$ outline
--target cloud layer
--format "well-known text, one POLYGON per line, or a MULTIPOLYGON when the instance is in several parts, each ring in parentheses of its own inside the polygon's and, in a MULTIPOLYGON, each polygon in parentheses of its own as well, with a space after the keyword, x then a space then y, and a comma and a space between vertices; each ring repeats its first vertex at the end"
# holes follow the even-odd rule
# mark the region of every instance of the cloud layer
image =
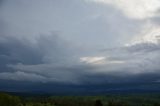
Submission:
POLYGON ((41 0, 29 1, 21 0, 15 0, 13 1, 2 1, 0 7, 0 79, 4 80, 33 82, 36 83, 40 82, 45 83, 70 83, 74 84, 99 83, 109 83, 118 82, 122 83, 127 82, 158 82, 160 74, 160 41, 159 12, 160 4, 158 0, 132 0, 128 1, 120 0, 121 1, 113 0, 68 0, 70 1, 62 0, 61 2, 58 0, 49 0, 45 1, 41 0), (136 6, 136 10, 133 6, 136 6))
POLYGON ((87 0, 87 1, 100 3, 109 4, 115 6, 117 8, 118 8, 123 11, 125 15, 131 18, 139 19, 143 19, 156 16, 155 12, 159 9, 160 5, 160 1, 158 0, 151 0, 153 1, 147 0, 132 0, 128 1, 122 0, 87 0))

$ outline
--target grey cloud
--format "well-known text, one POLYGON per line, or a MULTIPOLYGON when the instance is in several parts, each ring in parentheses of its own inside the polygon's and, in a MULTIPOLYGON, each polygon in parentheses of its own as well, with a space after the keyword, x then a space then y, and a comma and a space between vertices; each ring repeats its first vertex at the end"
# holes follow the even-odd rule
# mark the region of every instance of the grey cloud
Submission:
POLYGON ((160 25, 160 16, 155 16, 157 17, 153 17, 150 19, 154 24, 159 25, 160 25))
POLYGON ((31 47, 30 42, 27 42, 22 40, 22 41, 12 37, 5 37, 3 42, 0 42, 1 55, 3 55, 7 57, 9 58, 7 59, 13 60, 19 62, 21 62, 25 64, 33 64, 40 63, 42 62, 41 58, 42 56, 40 55, 42 55, 40 51, 33 47, 31 47))
POLYGON ((83 79, 80 78, 84 76, 85 75, 87 75, 89 69, 90 71, 92 68, 88 66, 78 65, 73 64, 72 66, 64 65, 57 66, 54 64, 46 64, 32 65, 28 65, 19 64, 15 65, 9 65, 9 67, 14 69, 16 70, 20 70, 22 72, 28 73, 32 73, 38 75, 40 75, 46 77, 46 81, 49 82, 55 82, 72 83, 77 84, 81 83, 83 79))
MULTIPOLYGON (((160 65, 160 46, 159 37, 156 37, 157 41, 157 43, 151 42, 141 42, 133 44, 128 46, 124 46, 119 48, 110 49, 106 49, 100 52, 104 55, 108 54, 106 55, 112 60, 123 61, 124 63, 119 65, 119 66, 115 64, 112 66, 110 67, 114 67, 115 66, 114 70, 110 71, 112 72, 116 72, 116 75, 120 75, 117 73, 123 73, 122 75, 123 77, 123 74, 129 76, 134 76, 129 78, 132 78, 138 76, 142 76, 147 74, 147 75, 151 74, 151 76, 154 74, 160 74, 159 69, 160 71, 159 63, 160 65)), ((106 67, 106 70, 108 70, 108 67, 106 67)))
POLYGON ((0 76, 1 80, 7 80, 22 81, 37 82, 44 82, 48 81, 47 78, 44 77, 36 74, 30 73, 26 73, 18 71, 16 72, 4 72, 0 73, 0 76))
POLYGON ((61 32, 63 37, 68 40, 78 45, 84 46, 88 46, 88 48, 98 48, 102 46, 107 47, 113 46, 120 45, 127 40, 132 36, 140 31, 143 24, 143 22, 127 18, 123 13, 116 8, 109 5, 102 5, 94 3, 88 3, 82 0, 71 0, 66 2, 65 0, 59 1, 53 1, 49 0, 44 2, 43 0, 37 1, 38 0, 27 2, 29 1, 22 1, 14 0, 17 2, 8 2, 2 12, 3 19, 10 25, 6 28, 10 30, 5 32, 17 36, 31 36, 36 35, 40 33, 47 33, 54 30, 61 32), (118 37, 119 39, 114 39, 118 37))
MULTIPOLYGON (((153 73, 151 76, 155 74, 159 74, 158 70, 160 70, 159 64, 160 64, 159 54, 160 44, 148 43, 141 43, 126 47, 118 47, 121 46, 136 34, 140 32, 143 25, 144 25, 144 21, 131 19, 127 17, 120 11, 116 8, 110 5, 105 5, 85 2, 82 0, 72 0, 66 1, 52 0, 44 1, 40 0, 30 1, 23 0, 23 1, 16 0, 14 1, 7 1, 1 10, 0 25, 0 75, 0 79, 21 81, 19 80, 41 82, 54 82, 77 83, 94 83, 124 81, 135 81, 143 76, 149 75, 149 73, 153 73), (119 64, 114 63, 102 65, 101 66, 82 63, 79 59, 86 56, 104 56, 109 58, 106 61, 122 61, 125 63, 119 64), (102 48, 112 48, 106 52, 97 52, 97 50, 102 48), (54 32, 48 35, 52 31, 54 32)), ((152 79, 152 76, 147 80, 156 80, 157 77, 152 79)))
POLYGON ((0 6, 2 6, 4 1, 5 0, 0 0, 0 6))
POLYGON ((64 41, 55 34, 51 34, 49 35, 41 35, 34 39, 30 40, 29 40, 25 38, 17 38, 10 36, 1 36, 0 39, 0 61, 1 59, 0 63, 1 71, 5 71, 9 70, 6 65, 9 64, 15 64, 20 63, 30 65, 47 63, 62 64, 67 64, 71 63, 68 61, 74 61, 74 58, 71 57, 74 56, 74 52, 69 48, 69 44, 64 41))
MULTIPOLYGON (((27 81, 33 80, 33 82, 37 81, 44 82, 54 82, 79 83, 79 77, 82 76, 83 72, 85 73, 86 72, 82 70, 87 70, 87 66, 82 66, 81 68, 81 64, 77 61, 75 61, 74 54, 75 52, 71 49, 69 48, 69 44, 62 40, 58 35, 53 34, 49 35, 41 35, 33 40, 24 39, 20 39, 14 38, 10 36, 5 36, 1 37, 0 47, 1 51, 0 53, 1 63, 1 71, 0 75, 3 76, 1 79, 6 79, 11 80, 22 81, 26 80, 27 81), (23 77, 19 77, 20 75, 24 76, 24 80, 23 77), (41 80, 44 79, 44 81, 41 80)), ((78 60, 78 56, 76 59, 78 60)))
MULTIPOLYGON (((122 47, 119 49, 111 50, 111 53, 106 56, 110 56, 108 61, 122 61, 125 63, 119 64, 114 63, 112 64, 100 65, 100 66, 81 63, 79 60, 74 58, 74 52, 71 50, 68 51, 67 46, 62 40, 53 35, 45 36, 44 35, 37 38, 34 44, 26 40, 22 41, 15 40, 11 37, 7 37, 1 44, 1 50, 3 50, 1 53, 1 58, 7 59, 12 60, 13 58, 14 62, 8 61, 5 64, 6 68, 11 71, 7 72, 2 70, 0 75, 3 75, 3 79, 7 79, 8 76, 11 76, 10 80, 18 80, 18 78, 14 79, 17 74, 26 76, 26 78, 24 79, 19 78, 19 80, 26 80, 30 74, 38 77, 36 79, 29 77, 30 80, 44 82, 55 82, 72 83, 76 84, 87 83, 102 83, 109 82, 107 83, 114 82, 125 82, 129 81, 131 82, 136 81, 142 77, 150 74, 151 75, 160 74, 158 70, 160 69, 159 64, 160 64, 159 57, 160 59, 159 52, 159 44, 149 43, 141 43, 133 45, 126 47, 122 47), (33 55, 36 62, 37 59, 38 63, 31 61, 26 60, 23 53, 29 53, 27 58, 32 58, 33 55), (35 58, 34 53, 38 53, 37 56, 39 57, 35 58), (13 55, 14 52, 16 52, 18 56, 15 58, 16 55, 13 55), (13 47, 19 47, 16 49, 12 51, 13 47), (2 49, 4 45, 5 50, 2 49), (30 48, 29 50, 26 48, 30 48), (41 80, 44 79, 44 81, 41 80), (17 43, 12 43, 15 42, 17 43), (118 51, 118 56, 117 54, 118 51)), ((157 77, 152 79, 150 78, 142 80, 147 82, 148 80, 153 81, 158 80, 157 77)))
POLYGON ((132 45, 133 46, 126 47, 127 51, 131 52, 132 53, 144 53, 153 52, 158 50, 159 52, 160 48, 160 44, 159 43, 157 44, 150 42, 143 42, 145 43, 140 43, 132 45))
POLYGON ((158 25, 159 27, 160 23, 160 9, 159 9, 154 13, 155 15, 155 16, 148 19, 146 20, 150 20, 152 24, 158 25))

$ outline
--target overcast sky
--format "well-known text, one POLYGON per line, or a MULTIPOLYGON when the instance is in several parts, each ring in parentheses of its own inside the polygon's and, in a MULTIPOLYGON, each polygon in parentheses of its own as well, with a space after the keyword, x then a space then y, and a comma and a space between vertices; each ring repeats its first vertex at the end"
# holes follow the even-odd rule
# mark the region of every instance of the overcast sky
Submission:
POLYGON ((91 83, 98 84, 96 83, 129 82, 160 82, 160 0, 0 0, 0 80, 21 82, 22 81, 38 83, 40 82, 47 83, 61 83, 80 84, 91 83))

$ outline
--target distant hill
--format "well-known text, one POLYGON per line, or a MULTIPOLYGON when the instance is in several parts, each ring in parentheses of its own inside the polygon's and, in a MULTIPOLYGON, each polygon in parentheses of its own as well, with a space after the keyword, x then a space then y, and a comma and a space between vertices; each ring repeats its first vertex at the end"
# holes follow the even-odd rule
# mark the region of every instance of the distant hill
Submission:
MULTIPOLYGON (((10 92, 10 93, 23 96, 24 95, 28 96, 33 95, 68 95, 96 95, 113 94, 137 93, 159 93, 160 91, 160 84, 158 83, 127 83, 123 84, 119 83, 113 84, 106 84, 96 85, 92 84, 80 85, 62 84, 51 84, 47 83, 49 84, 43 84, 35 85, 31 86, 31 88, 28 87, 24 88, 19 88, 15 87, 15 88, 11 90, 5 89, 1 89, 1 91, 3 91, 10 92), (27 89, 28 88, 30 89, 27 89)), ((12 88, 11 86, 10 88, 12 88)))

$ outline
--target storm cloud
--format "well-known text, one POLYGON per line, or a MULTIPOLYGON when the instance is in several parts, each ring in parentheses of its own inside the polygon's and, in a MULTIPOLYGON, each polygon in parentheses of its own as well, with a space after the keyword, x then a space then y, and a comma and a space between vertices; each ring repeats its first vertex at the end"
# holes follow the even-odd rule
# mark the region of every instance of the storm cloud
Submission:
POLYGON ((120 83, 129 82, 158 82, 160 74, 160 39, 159 34, 160 28, 157 23, 159 15, 157 12, 160 7, 159 5, 153 6, 159 1, 155 0, 152 2, 141 0, 139 5, 137 5, 137 10, 142 10, 137 13, 133 12, 133 8, 126 5, 134 5, 140 1, 135 0, 131 2, 122 0, 120 4, 116 1, 106 0, 61 0, 49 0, 45 1, 41 0, 30 1, 21 0, 5 1, 1 0, 0 3, 0 79, 5 80, 21 82, 22 81, 38 83, 38 82, 47 83, 64 83, 81 84, 92 83, 94 84, 120 82, 120 83))

